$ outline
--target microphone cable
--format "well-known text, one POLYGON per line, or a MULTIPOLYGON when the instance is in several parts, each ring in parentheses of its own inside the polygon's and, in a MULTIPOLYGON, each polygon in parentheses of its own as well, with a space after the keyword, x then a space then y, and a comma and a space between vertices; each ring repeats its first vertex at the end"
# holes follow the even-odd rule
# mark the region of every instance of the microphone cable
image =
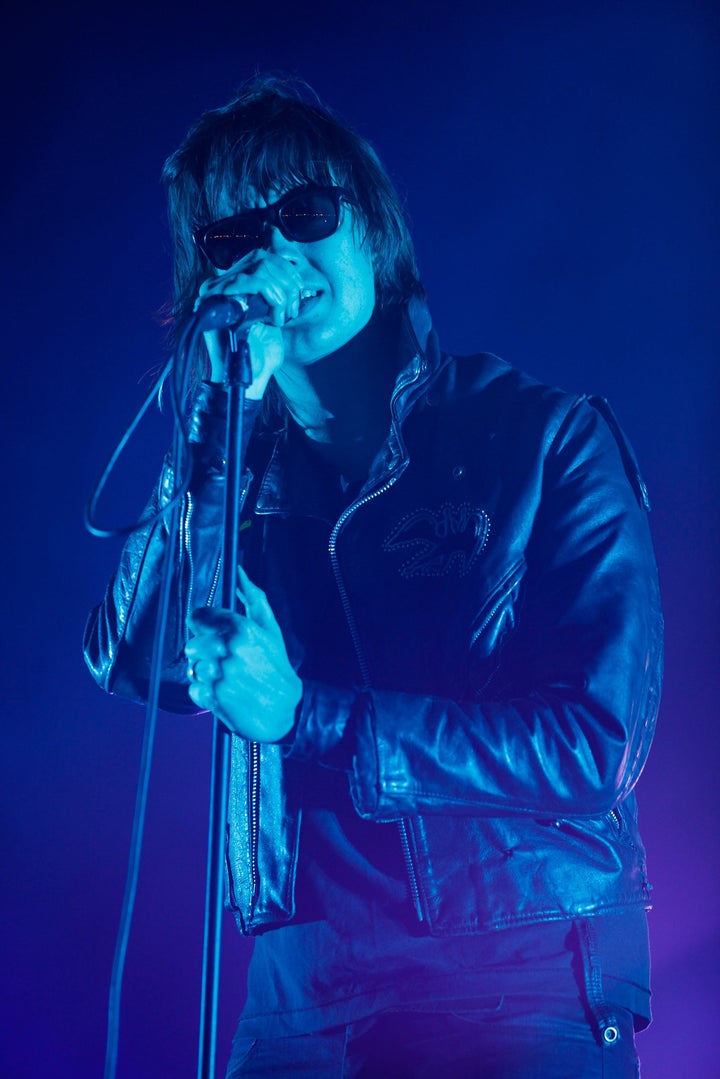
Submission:
POLYGON ((191 366, 201 335, 208 330, 227 330, 231 336, 248 315, 256 317, 263 309, 225 296, 218 296, 203 301, 184 326, 173 354, 141 404, 110 456, 85 505, 84 524, 92 534, 104 538, 125 536, 141 528, 151 528, 162 521, 166 524, 168 539, 165 548, 152 654, 143 738, 128 860, 128 866, 110 979, 104 1079, 115 1079, 118 1055, 121 999, 126 956, 136 897, 160 693, 163 654, 170 600, 173 562, 175 551, 172 539, 179 529, 179 507, 188 489, 193 469, 193 455, 185 413, 191 366), (95 521, 97 503, 119 459, 151 403, 158 396, 166 379, 169 383, 174 422, 171 456, 172 478, 172 496, 156 513, 142 516, 131 524, 113 528, 102 528, 95 521))
POLYGON ((155 630, 142 746, 125 885, 114 952, 109 990, 104 1079, 115 1079, 118 1058, 121 996, 127 950, 136 897, 158 711, 164 646, 170 601, 174 547, 171 538, 179 528, 179 507, 188 487, 192 470, 192 451, 183 410, 183 402, 186 396, 192 357, 202 331, 196 319, 192 319, 182 332, 175 352, 137 411, 111 455, 86 505, 85 525, 92 534, 103 537, 124 536, 142 527, 151 527, 162 520, 166 523, 168 538, 165 549, 155 630), (174 428, 171 453, 173 490, 171 499, 154 514, 142 517, 132 524, 114 528, 102 528, 95 523, 96 505, 109 477, 143 416, 168 376, 174 417, 174 428))

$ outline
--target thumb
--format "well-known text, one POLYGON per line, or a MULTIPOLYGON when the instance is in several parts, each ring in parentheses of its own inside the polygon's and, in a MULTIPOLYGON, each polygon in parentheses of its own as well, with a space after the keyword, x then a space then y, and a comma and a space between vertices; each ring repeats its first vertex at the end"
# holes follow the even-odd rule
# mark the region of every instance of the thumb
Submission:
POLYGON ((278 624, 266 595, 262 589, 251 581, 242 566, 238 565, 237 570, 238 583, 237 596, 245 606, 246 616, 261 628, 280 633, 278 624))

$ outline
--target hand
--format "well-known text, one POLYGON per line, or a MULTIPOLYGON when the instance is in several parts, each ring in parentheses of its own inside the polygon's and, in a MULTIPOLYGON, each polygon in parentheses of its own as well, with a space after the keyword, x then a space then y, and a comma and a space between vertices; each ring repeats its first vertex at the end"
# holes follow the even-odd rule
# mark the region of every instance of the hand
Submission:
POLYGON ((253 741, 274 742, 283 738, 293 728, 296 708, 302 696, 302 682, 290 664, 281 631, 264 592, 251 582, 244 570, 238 568, 238 595, 246 609, 244 615, 217 608, 198 608, 188 618, 188 626, 195 635, 185 647, 191 674, 189 695, 197 705, 211 711, 234 733, 253 741))
MULTIPOLYGON (((270 307, 269 323, 252 322, 247 333, 253 376, 253 380, 247 391, 247 398, 258 400, 262 398, 271 376, 283 363, 284 349, 281 329, 287 320, 296 317, 299 310, 302 281, 299 271, 289 259, 270 251, 262 250, 250 254, 225 271, 208 278, 200 287, 197 302, 216 295, 238 296, 261 295, 270 307)), ((224 351, 218 331, 209 331, 204 336, 210 359, 212 381, 221 382, 225 380, 224 351)))

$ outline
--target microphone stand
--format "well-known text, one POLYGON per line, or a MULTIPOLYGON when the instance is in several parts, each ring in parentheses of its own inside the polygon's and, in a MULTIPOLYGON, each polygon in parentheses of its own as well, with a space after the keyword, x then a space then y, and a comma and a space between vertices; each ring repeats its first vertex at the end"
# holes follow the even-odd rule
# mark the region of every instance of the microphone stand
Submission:
MULTIPOLYGON (((199 1041, 198 1079, 215 1079, 222 920, 224 892, 227 808, 229 787, 230 731, 214 716, 209 822, 199 1041)), ((221 601, 223 608, 235 611, 237 604, 236 592, 237 586, 238 544, 242 473, 243 409, 246 387, 250 385, 252 377, 249 349, 246 339, 238 336, 236 328, 230 328, 227 360, 228 408, 226 444, 226 479, 224 509, 221 601)))

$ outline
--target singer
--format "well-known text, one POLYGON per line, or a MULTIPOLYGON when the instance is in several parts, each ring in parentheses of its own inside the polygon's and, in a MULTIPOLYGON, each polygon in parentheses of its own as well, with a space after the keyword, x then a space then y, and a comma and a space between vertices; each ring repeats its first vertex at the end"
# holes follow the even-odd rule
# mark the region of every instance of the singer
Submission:
MULTIPOLYGON (((173 712, 214 712, 232 733, 226 896, 241 932, 255 937, 246 998, 226 1076, 272 1075, 582 1079, 637 1076, 635 1033, 650 1022, 646 859, 637 828, 635 789, 653 733, 661 682, 662 624, 645 489, 632 452, 605 400, 546 387, 491 354, 450 357, 436 339, 399 199, 372 148, 294 85, 260 77, 227 106, 203 115, 165 167, 175 251, 175 319, 181 327, 197 306, 215 298, 243 298, 253 374, 246 401, 245 494, 237 576, 241 613, 217 606, 224 467, 226 331, 208 329, 191 407, 195 463, 178 537, 157 525, 131 537, 105 597, 89 619, 85 644, 88 666, 104 689, 141 701, 146 693, 163 547, 176 551, 161 705, 173 712)), ((445 197, 427 211, 443 212, 462 243, 462 211, 445 197)), ((152 506, 167 498, 169 461, 152 506)))

